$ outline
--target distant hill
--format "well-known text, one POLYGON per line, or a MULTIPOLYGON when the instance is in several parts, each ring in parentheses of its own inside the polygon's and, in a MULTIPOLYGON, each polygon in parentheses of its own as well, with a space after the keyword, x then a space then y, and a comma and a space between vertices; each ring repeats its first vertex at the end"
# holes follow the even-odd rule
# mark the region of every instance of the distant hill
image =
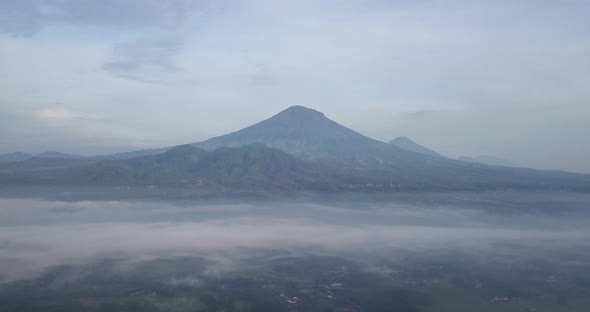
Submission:
POLYGON ((280 150, 267 147, 261 144, 253 144, 238 148, 221 148, 210 152, 187 145, 175 147, 164 153, 122 160, 105 160, 79 167, 63 167, 50 170, 18 171, 10 175, 0 176, 0 183, 8 181, 14 184, 44 184, 128 186, 173 186, 197 189, 215 189, 230 188, 247 190, 270 189, 279 189, 292 190, 314 188, 328 189, 334 187, 326 175, 326 171, 311 164, 307 164, 280 150))
POLYGON ((478 163, 497 166, 516 167, 519 165, 515 163, 505 159, 498 157, 486 155, 481 155, 479 156, 470 157, 468 156, 464 156, 458 157, 459 160, 467 162, 478 163))
POLYGON ((120 160, 144 156, 160 154, 170 149, 171 148, 160 148, 156 149, 153 149, 119 153, 107 155, 89 156, 84 156, 53 151, 48 151, 35 155, 27 153, 19 152, 3 154, 0 154, 0 163, 5 163, 18 162, 34 158, 55 159, 82 159, 99 161, 97 160, 120 160))
POLYGON ((0 163, 6 163, 19 162, 34 158, 43 158, 66 159, 79 159, 86 158, 83 156, 69 154, 53 151, 47 151, 49 152, 44 152, 37 155, 27 153, 19 152, 4 154, 0 155, 0 163))
POLYGON ((13 162, 15 162, 25 160, 33 157, 33 155, 27 153, 19 152, 15 152, 13 153, 1 154, 0 157, 0 163, 13 162))
POLYGON ((404 150, 410 151, 423 154, 439 157, 446 157, 422 145, 416 143, 407 137, 397 137, 388 143, 398 147, 404 150))
POLYGON ((38 154, 34 157, 43 158, 52 158, 71 159, 77 159, 84 158, 84 156, 70 154, 53 151, 49 151, 38 154))
POLYGON ((0 172, 11 173, 34 171, 49 170, 54 169, 79 167, 95 163, 97 161, 88 159, 56 158, 48 157, 50 158, 37 157, 33 157, 21 161, 0 163, 0 172))

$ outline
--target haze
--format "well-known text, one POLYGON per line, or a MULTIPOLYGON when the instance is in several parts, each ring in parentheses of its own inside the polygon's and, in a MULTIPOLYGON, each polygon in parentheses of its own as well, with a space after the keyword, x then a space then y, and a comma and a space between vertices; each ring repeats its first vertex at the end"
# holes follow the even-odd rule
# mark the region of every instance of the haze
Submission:
POLYGON ((539 195, 517 192, 498 196, 494 193, 468 194, 422 194, 405 196, 392 203, 370 203, 352 200, 319 204, 310 202, 289 203, 268 201, 237 204, 220 201, 210 202, 139 202, 109 201, 51 202, 32 199, 0 199, 0 281, 34 277, 52 266, 82 264, 120 257, 132 260, 197 255, 236 265, 242 256, 261 254, 270 249, 324 255, 336 255, 360 259, 401 259, 410 251, 430 257, 432 252, 466 254, 479 258, 483 256, 513 265, 539 259, 563 263, 568 256, 580 261, 587 259, 589 250, 587 225, 589 196, 553 193, 539 195), (489 209, 488 205, 500 205, 503 209, 489 209), (513 210, 525 205, 527 209, 513 210))
POLYGON ((51 150, 88 155, 161 147, 199 141, 242 128, 270 116, 291 105, 304 105, 325 112, 329 117, 374 138, 385 141, 405 135, 449 157, 486 154, 503 157, 524 166, 589 172, 590 142, 585 136, 590 132, 590 78, 589 5, 587 1, 544 2, 532 1, 374 1, 370 3, 351 1, 146 1, 46 1, 0 1, 0 153, 19 151, 35 153, 51 150))

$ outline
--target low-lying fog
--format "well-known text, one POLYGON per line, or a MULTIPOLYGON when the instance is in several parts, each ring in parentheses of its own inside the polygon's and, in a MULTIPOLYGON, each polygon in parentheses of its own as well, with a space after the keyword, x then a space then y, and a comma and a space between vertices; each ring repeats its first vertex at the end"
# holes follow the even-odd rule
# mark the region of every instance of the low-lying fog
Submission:
POLYGON ((554 259, 561 261, 581 261, 590 259, 590 232, 586 208, 590 208, 590 195, 572 194, 536 194, 494 193, 490 194, 456 194, 436 195, 432 201, 424 200, 424 195, 415 195, 416 201, 410 196, 400 197, 400 201, 372 203, 279 203, 275 202, 230 204, 217 203, 92 201, 66 202, 25 199, 0 199, 0 276, 6 281, 33 276, 48 267, 63 264, 80 264, 111 257, 143 258, 180 255, 196 255, 235 264, 240 256, 255 250, 285 250, 296 252, 346 256, 357 259, 376 257, 394 258, 405 252, 418 252, 422 253, 446 251, 471 254, 506 262, 515 262, 533 258, 554 259))

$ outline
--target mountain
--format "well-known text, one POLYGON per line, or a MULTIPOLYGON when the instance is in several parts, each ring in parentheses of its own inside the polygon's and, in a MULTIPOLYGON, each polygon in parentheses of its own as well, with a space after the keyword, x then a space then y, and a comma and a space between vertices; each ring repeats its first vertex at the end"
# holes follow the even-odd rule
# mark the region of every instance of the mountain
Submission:
POLYGON ((280 149, 302 160, 315 163, 338 171, 341 185, 353 190, 468 190, 525 189, 590 189, 590 176, 563 172, 489 166, 482 164, 465 162, 444 157, 404 150, 397 146, 372 139, 327 118, 323 113, 301 106, 293 106, 267 119, 232 133, 212 138, 191 145, 208 150, 224 147, 238 147, 254 143, 261 143, 273 148, 280 149))
POLYGON ((516 167, 519 165, 515 163, 508 160, 493 156, 485 155, 481 155, 479 156, 470 157, 468 156, 464 156, 458 157, 459 160, 467 162, 478 163, 489 165, 500 166, 512 167, 516 167))
POLYGON ((56 168, 51 170, 19 171, 8 174, 0 175, 0 184, 31 184, 76 185, 137 186, 170 187, 181 187, 193 189, 215 189, 270 190, 274 189, 293 190, 315 188, 329 189, 334 187, 327 177, 327 171, 310 164, 303 162, 280 150, 267 147, 261 144, 252 144, 238 148, 222 148, 211 151, 207 151, 188 145, 178 146, 160 154, 121 160, 106 160, 80 167, 56 168))
POLYGON ((32 184, 81 186, 86 185, 117 186, 125 185, 158 186, 182 190, 186 189, 214 191, 226 189, 247 190, 330 190, 396 192, 401 191, 448 191, 452 190, 471 191, 494 190, 565 190, 590 191, 590 175, 563 172, 493 166, 408 151, 397 146, 372 139, 327 118, 323 113, 300 106, 293 106, 268 119, 241 130, 201 142, 177 147, 125 153, 118 156, 102 156, 78 158, 46 158, 36 157, 15 163, 0 164, 0 185, 28 185, 32 184))
POLYGON ((321 112, 301 106, 293 106, 268 119, 246 128, 226 135, 218 136, 202 142, 193 143, 194 146, 208 150, 224 147, 238 147, 254 143, 261 143, 267 146, 280 149, 301 159, 329 163, 353 163, 357 165, 373 165, 390 161, 399 161, 401 157, 420 157, 413 154, 409 155, 397 147, 372 139, 329 119, 321 112))
POLYGON ((1 154, 0 157, 0 163, 3 163, 16 162, 28 159, 33 157, 33 155, 27 153, 19 152, 15 152, 13 153, 1 154))
POLYGON ((411 151, 417 153, 424 154, 432 156, 441 157, 446 157, 422 145, 416 143, 407 137, 397 137, 389 142, 389 144, 392 144, 404 150, 411 151))

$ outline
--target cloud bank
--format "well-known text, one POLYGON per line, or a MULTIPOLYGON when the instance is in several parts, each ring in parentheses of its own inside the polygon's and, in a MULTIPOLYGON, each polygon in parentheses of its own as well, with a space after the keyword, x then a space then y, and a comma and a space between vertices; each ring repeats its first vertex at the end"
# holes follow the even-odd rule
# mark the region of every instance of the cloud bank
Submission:
POLYGON ((382 211, 364 207, 362 211, 319 205, 274 206, 242 205, 172 205, 160 203, 93 202, 68 203, 22 200, 2 200, 3 223, 0 227, 0 273, 6 280, 34 275, 50 266, 66 264, 81 264, 115 256, 132 258, 169 256, 187 254, 219 258, 236 258, 246 250, 290 250, 361 257, 399 250, 418 252, 440 251, 469 253, 476 255, 489 253, 505 261, 520 261, 527 258, 540 257, 551 258, 574 253, 583 254, 590 250, 587 239, 588 229, 564 219, 569 226, 550 230, 545 227, 546 222, 560 223, 554 216, 525 215, 520 219, 512 215, 503 217, 511 226, 502 226, 482 220, 495 218, 493 214, 443 208, 433 209, 414 208, 410 206, 382 211), (298 208, 299 216, 281 212, 298 208))

